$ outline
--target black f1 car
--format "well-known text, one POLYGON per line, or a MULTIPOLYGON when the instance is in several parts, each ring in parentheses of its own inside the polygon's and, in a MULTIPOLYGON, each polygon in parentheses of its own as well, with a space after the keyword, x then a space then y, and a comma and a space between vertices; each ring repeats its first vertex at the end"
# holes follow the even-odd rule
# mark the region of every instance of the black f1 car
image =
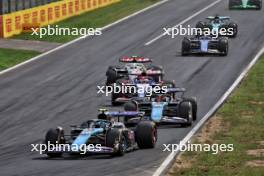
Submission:
POLYGON ((124 77, 131 76, 136 77, 134 76, 141 75, 144 71, 148 76, 152 76, 155 80, 157 82, 162 80, 164 75, 164 72, 162 67, 161 66, 147 65, 147 63, 151 63, 152 61, 151 59, 137 56, 134 56, 130 57, 124 57, 118 60, 121 62, 126 64, 122 66, 110 66, 107 71, 106 74, 107 78, 106 83, 106 85, 110 85, 114 83, 119 79, 124 77))
POLYGON ((64 131, 60 126, 56 129, 50 129, 46 134, 45 141, 46 145, 52 144, 56 144, 61 146, 55 148, 51 151, 46 151, 46 154, 51 157, 60 157, 63 153, 78 154, 87 154, 91 153, 98 154, 109 154, 115 156, 121 156, 126 152, 134 150, 138 148, 142 149, 145 148, 154 148, 155 144, 157 140, 157 129, 155 123, 150 121, 144 120, 140 121, 133 129, 125 127, 124 123, 122 123, 120 118, 138 118, 142 117, 142 112, 108 112, 105 110, 101 110, 101 112, 98 116, 98 119, 88 120, 84 122, 78 126, 73 126, 69 135, 64 135, 64 131))
POLYGON ((229 0, 229 9, 253 9, 260 10, 262 7, 262 0, 229 0))
POLYGON ((227 16, 221 16, 215 15, 217 16, 210 16, 206 18, 206 21, 200 21, 196 24, 196 28, 199 28, 203 30, 204 31, 205 29, 209 29, 212 35, 218 35, 228 37, 236 37, 238 32, 238 26, 235 22, 231 21, 231 18, 227 16))
MULTIPOLYGON (((158 124, 164 124, 169 125, 180 124, 186 126, 191 126, 193 121, 195 121, 197 117, 197 103, 196 98, 188 98, 184 97, 185 88, 172 88, 167 90, 167 94, 155 94, 152 98, 148 99, 142 99, 136 98, 132 99, 123 106, 126 111, 143 111, 146 119, 146 116, 149 120, 153 121, 158 124), (181 93, 181 96, 177 97, 178 98, 173 98, 173 93, 181 93)), ((133 124, 138 122, 138 119, 134 118, 126 119, 126 124, 133 124)))
POLYGON ((185 36, 182 42, 182 56, 184 56, 192 54, 213 54, 217 55, 226 56, 228 53, 228 49, 229 47, 228 42, 228 38, 224 37, 214 38, 211 36, 196 36, 192 38, 186 38, 185 36))

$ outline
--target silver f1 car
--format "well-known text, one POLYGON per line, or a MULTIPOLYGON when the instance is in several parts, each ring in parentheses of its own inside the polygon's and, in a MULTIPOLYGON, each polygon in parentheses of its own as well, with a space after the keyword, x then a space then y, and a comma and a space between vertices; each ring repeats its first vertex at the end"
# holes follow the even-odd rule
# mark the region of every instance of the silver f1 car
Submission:
POLYGON ((216 55, 225 56, 228 54, 228 49, 229 47, 228 42, 228 38, 224 37, 214 38, 210 36, 196 36, 192 38, 190 38, 184 37, 183 41, 182 42, 182 56, 185 56, 193 54, 212 54, 216 55))
POLYGON ((119 62, 124 63, 126 64, 119 66, 110 66, 107 71, 106 74, 107 78, 106 83, 106 85, 110 85, 114 83, 119 79, 123 78, 124 77, 135 77, 142 74, 143 72, 147 74, 147 76, 149 76, 153 77, 156 82, 158 82, 162 80, 164 75, 163 67, 159 66, 149 65, 146 64, 152 63, 152 60, 148 58, 137 56, 134 56, 130 57, 123 57, 119 59, 119 62))

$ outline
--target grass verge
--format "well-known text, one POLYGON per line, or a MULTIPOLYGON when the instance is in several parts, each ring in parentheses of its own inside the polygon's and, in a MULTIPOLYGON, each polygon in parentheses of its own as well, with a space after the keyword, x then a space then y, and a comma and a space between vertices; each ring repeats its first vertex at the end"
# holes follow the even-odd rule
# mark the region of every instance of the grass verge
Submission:
POLYGON ((33 57, 39 54, 41 54, 35 51, 20 50, 8 49, 4 49, 0 48, 0 71, 8 68, 20 63, 33 57))
POLYGON ((203 128, 193 139, 193 143, 228 144, 234 144, 234 152, 221 152, 216 155, 205 152, 186 152, 180 155, 167 175, 174 176, 178 175, 185 176, 232 176, 236 175, 243 176, 264 176, 264 94, 264 58, 263 56, 253 68, 237 90, 228 100, 215 116, 208 121, 203 128))
MULTIPOLYGON (((58 25, 59 27, 66 28, 99 28, 118 20, 135 12, 155 3, 159 1, 160 0, 122 0, 121 2, 117 3, 89 12, 83 14, 78 16, 73 17, 57 23, 54 25, 58 25)), ((64 43, 72 40, 78 37, 79 36, 49 36, 45 35, 40 40, 39 36, 33 35, 30 34, 32 33, 25 33, 12 37, 17 39, 32 40, 36 40, 53 42, 64 43)))

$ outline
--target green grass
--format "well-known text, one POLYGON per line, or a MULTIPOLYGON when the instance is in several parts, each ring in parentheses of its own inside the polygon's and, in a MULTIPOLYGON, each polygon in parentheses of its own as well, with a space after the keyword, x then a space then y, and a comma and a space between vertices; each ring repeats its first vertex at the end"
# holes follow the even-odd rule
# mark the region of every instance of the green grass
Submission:
POLYGON ((264 141, 264 57, 262 57, 239 87, 226 103, 219 111, 216 116, 223 118, 223 122, 228 125, 228 130, 224 130, 219 132, 213 136, 214 143, 234 144, 234 151, 221 153, 217 155, 213 155, 205 152, 187 152, 183 154, 183 159, 186 161, 191 158, 196 158, 189 168, 175 170, 171 175, 194 176, 250 176, 264 176, 264 166, 260 167, 252 167, 245 164, 249 161, 258 160, 264 161, 264 155, 260 156, 247 155, 247 150, 264 149, 264 145, 260 145, 258 141, 264 141))
MULTIPOLYGON (((85 13, 81 15, 73 17, 57 23, 54 25, 58 25, 59 27, 68 28, 99 28, 111 23, 115 21, 131 14, 137 11, 146 7, 159 1, 160 0, 121 0, 121 2, 116 3, 106 7, 100 8, 100 9, 85 13)), ((32 40, 36 40, 54 42, 64 43, 72 40, 78 37, 79 36, 43 36, 42 40, 38 36, 34 35, 31 35, 31 33, 25 33, 12 37, 18 39, 32 40)))
POLYGON ((13 66, 22 62, 35 56, 39 54, 38 52, 32 51, 21 50, 5 49, 0 48, 0 71, 13 66))

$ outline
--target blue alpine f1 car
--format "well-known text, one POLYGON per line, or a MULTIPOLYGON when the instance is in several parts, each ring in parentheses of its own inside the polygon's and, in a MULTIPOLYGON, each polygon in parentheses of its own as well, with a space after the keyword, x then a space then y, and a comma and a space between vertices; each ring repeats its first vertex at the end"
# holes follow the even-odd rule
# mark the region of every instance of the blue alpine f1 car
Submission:
MULTIPOLYGON (((167 90, 167 94, 158 94, 149 99, 145 99, 135 98, 128 102, 124 106, 125 111, 140 111, 145 112, 144 117, 158 124, 162 124, 171 125, 179 124, 188 126, 192 125, 192 122, 196 120, 197 116, 197 103, 195 98, 185 98, 184 95, 185 89, 181 88, 172 88, 167 90), (174 98, 172 93, 181 93, 181 96, 174 98)), ((136 118, 128 118, 126 122, 128 124, 133 124, 138 122, 136 118)))
POLYGON ((115 156, 119 155, 124 155, 126 152, 134 150, 138 148, 154 148, 155 144, 157 140, 157 131, 155 123, 147 120, 142 120, 133 128, 127 128, 121 120, 123 118, 140 118, 144 115, 140 112, 109 112, 105 110, 101 110, 101 112, 98 116, 98 119, 88 120, 84 122, 78 126, 71 126, 71 130, 69 135, 65 135, 62 127, 58 127, 55 129, 51 129, 46 133, 45 142, 46 146, 58 144, 51 150, 46 150, 46 154, 51 157, 60 157, 63 153, 76 154, 87 154, 91 153, 96 154, 109 154, 115 156))
POLYGON ((197 36, 190 38, 184 37, 184 39, 182 41, 182 56, 185 56, 193 54, 212 54, 216 55, 225 56, 228 54, 229 45, 228 44, 228 38, 224 37, 214 38, 211 36, 197 36))
MULTIPOLYGON (((196 28, 201 29, 205 33, 206 30, 210 31, 210 34, 214 36, 218 36, 231 37, 233 38, 237 36, 238 30, 238 25, 234 22, 230 20, 232 19, 228 16, 221 16, 215 15, 217 16, 211 16, 207 17, 205 21, 200 21, 196 24, 196 28)), ((209 35, 209 32, 206 34, 209 35)))

